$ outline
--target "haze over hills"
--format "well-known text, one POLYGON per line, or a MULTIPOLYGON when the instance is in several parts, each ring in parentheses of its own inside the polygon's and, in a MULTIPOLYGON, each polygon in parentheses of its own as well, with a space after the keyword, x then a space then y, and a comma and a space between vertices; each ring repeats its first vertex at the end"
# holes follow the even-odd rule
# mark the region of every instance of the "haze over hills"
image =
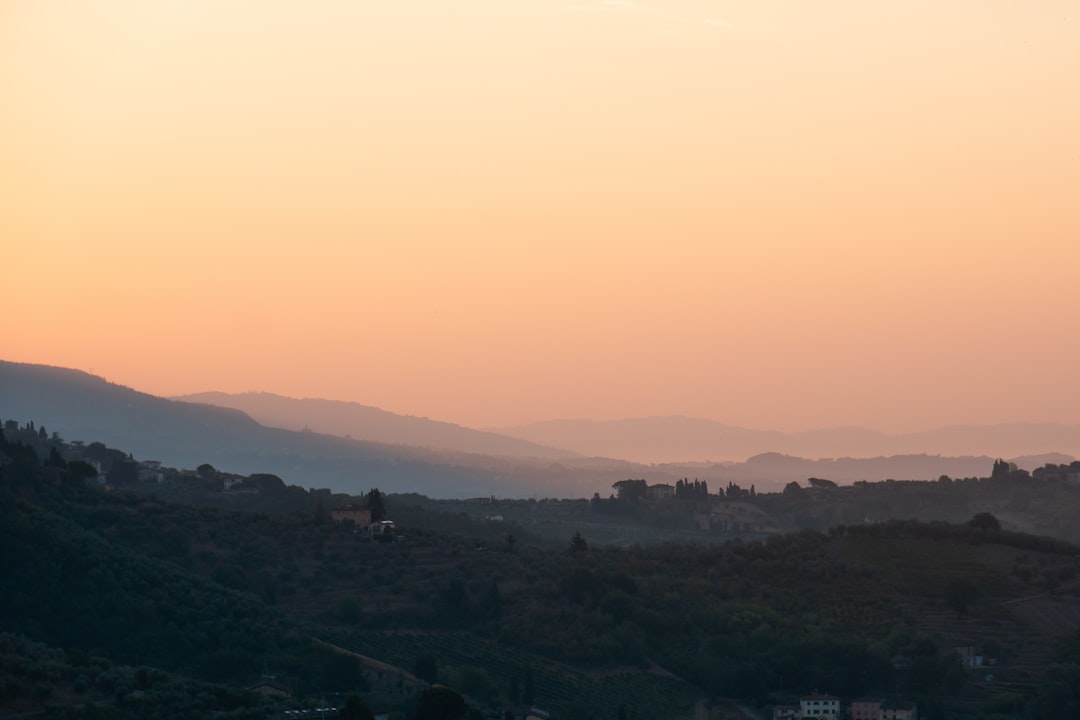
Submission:
POLYGON ((310 430, 315 432, 361 439, 365 441, 452 450, 460 452, 542 458, 559 458, 572 456, 576 453, 494 433, 467 428, 456 424, 417 417, 400 415, 363 404, 323 399, 296 399, 270 393, 258 392, 238 393, 204 392, 174 397, 178 401, 205 404, 239 410, 264 425, 291 430, 310 430))
MULTIPOLYGON (((786 483, 820 476, 843 484, 861 480, 929 480, 945 474, 955 477, 988 476, 995 458, 1003 456, 995 451, 949 458, 920 452, 888 456, 812 460, 771 449, 783 446, 789 435, 742 430, 745 448, 769 447, 741 462, 675 462, 649 465, 605 457, 536 457, 540 451, 558 452, 529 443, 518 444, 447 424, 379 414, 399 426, 379 432, 393 433, 410 424, 437 433, 458 433, 469 441, 501 443, 500 448, 523 448, 530 456, 468 453, 441 449, 428 449, 263 426, 239 410, 160 398, 117 385, 81 371, 0 361, 0 420, 34 421, 68 440, 98 441, 133 452, 138 460, 158 460, 171 467, 192 468, 206 462, 225 472, 278 474, 286 483, 355 493, 378 487, 388 492, 419 492, 439 499, 496 495, 500 497, 607 497, 614 483, 631 477, 671 485, 681 478, 700 478, 716 492, 731 481, 764 492, 780 490, 786 483)), ((667 418, 654 425, 660 438, 682 438, 685 452, 693 451, 694 428, 716 429, 717 423, 702 423, 686 418, 667 418)), ((1047 462, 1068 462, 1072 456, 1055 454, 1022 458, 1003 454, 1029 470, 1047 462)), ((650 424, 647 420, 592 424, 612 436, 619 425, 650 424)), ((364 414, 345 403, 326 403, 346 418, 364 414)), ((645 449, 659 447, 659 439, 638 436, 645 449)), ((582 448, 593 446, 564 435, 568 443, 582 448)), ((716 446, 733 442, 734 428, 716 446)))
POLYGON ((676 416, 602 421, 579 419, 554 420, 489 430, 537 443, 562 447, 585 455, 620 458, 642 463, 665 463, 691 461, 743 461, 753 456, 770 452, 809 458, 861 458, 921 454, 959 456, 984 455, 994 457, 1036 456, 1052 453, 1080 454, 1080 426, 1051 423, 1019 423, 979 426, 951 426, 930 431, 892 435, 864 428, 843 427, 790 433, 744 428, 710 420, 676 416))
MULTIPOLYGON (((67 440, 97 441, 133 452, 138 460, 158 460, 168 466, 191 469, 206 462, 223 471, 245 474, 260 472, 277 474, 290 484, 356 493, 378 486, 386 492, 418 492, 439 498, 483 495, 524 496, 537 491, 537 467, 525 461, 503 461, 499 458, 368 442, 308 432, 298 432, 266 427, 239 411, 206 405, 173 401, 132 390, 81 371, 53 367, 0 361, 0 419, 30 421, 60 433, 67 440)), ((552 474, 545 489, 549 494, 582 495, 586 490, 575 485, 580 476, 552 474)))
POLYGON ((891 435, 865 428, 851 427, 819 429, 793 433, 750 429, 704 419, 674 416, 604 421, 582 420, 557 420, 480 431, 451 423, 397 414, 359 403, 321 399, 295 399, 265 392, 237 393, 205 392, 172 398, 240 410, 264 425, 294 430, 302 429, 371 441, 494 455, 543 458, 598 457, 645 464, 744 463, 763 455, 795 456, 798 460, 870 459, 896 456, 1009 457, 1023 467, 1072 460, 1067 451, 1080 452, 1080 426, 1046 423, 1021 423, 986 426, 953 426, 925 432, 891 435))

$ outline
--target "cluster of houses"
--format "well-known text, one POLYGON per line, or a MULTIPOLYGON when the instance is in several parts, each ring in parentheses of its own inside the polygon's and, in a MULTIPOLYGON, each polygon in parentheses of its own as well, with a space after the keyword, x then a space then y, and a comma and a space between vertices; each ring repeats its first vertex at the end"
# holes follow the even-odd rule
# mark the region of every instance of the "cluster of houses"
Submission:
MULTIPOLYGON (((773 707, 773 720, 838 720, 842 717, 840 698, 831 695, 814 693, 800 699, 799 705, 782 705, 773 707)), ((913 703, 902 701, 893 701, 876 698, 861 698, 852 701, 849 710, 851 720, 917 720, 917 706, 913 703)))
POLYGON ((1067 465, 1047 464, 1032 471, 1032 478, 1036 480, 1053 483, 1064 483, 1070 485, 1080 485, 1080 461, 1075 461, 1067 465))

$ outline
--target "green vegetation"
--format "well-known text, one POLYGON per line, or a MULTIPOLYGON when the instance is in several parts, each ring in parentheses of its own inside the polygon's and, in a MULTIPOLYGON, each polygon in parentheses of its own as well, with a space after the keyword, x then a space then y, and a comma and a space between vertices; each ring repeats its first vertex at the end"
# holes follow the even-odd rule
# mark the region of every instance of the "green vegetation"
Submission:
MULTIPOLYGON (((121 451, 68 444, 27 426, 6 427, 0 438, 0 572, 6 588, 0 603, 0 710, 51 708, 55 717, 258 717, 331 699, 348 717, 365 717, 373 709, 417 717, 512 712, 537 704, 557 719, 688 718, 701 700, 731 698, 758 706, 790 701, 816 688, 846 698, 874 694, 911 699, 938 718, 1045 716, 1079 702, 1080 554, 1065 541, 1015 532, 983 503, 959 522, 901 520, 766 534, 762 540, 613 546, 593 532, 651 512, 667 518, 760 509, 778 515, 800 508, 844 507, 861 496, 906 495, 904 483, 842 489, 823 482, 779 494, 758 494, 730 485, 722 498, 701 499, 701 484, 687 483, 675 497, 650 500, 633 480, 618 488, 625 497, 602 500, 445 503, 373 491, 364 499, 290 487, 277 476, 230 477, 207 465, 189 477, 162 467, 162 479, 139 479, 146 468, 121 451), (329 510, 344 501, 378 503, 399 528, 394 542, 377 543, 351 526, 330 522, 329 510), (284 690, 277 699, 248 690, 267 674, 284 690), (993 667, 964 668, 956 647, 995 661, 993 667), (118 467, 124 483, 105 490, 97 467, 110 484, 118 467), (524 510, 548 524, 541 533, 524 510)), ((1006 478, 930 484, 934 494, 980 487, 991 496, 1019 481, 1011 470, 1006 478)))

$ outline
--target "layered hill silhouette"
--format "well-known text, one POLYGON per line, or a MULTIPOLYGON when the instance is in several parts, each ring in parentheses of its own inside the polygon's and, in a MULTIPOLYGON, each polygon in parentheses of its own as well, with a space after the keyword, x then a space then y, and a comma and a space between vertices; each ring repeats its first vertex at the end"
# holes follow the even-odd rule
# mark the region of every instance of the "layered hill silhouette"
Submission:
MULTIPOLYGON (((535 492, 536 477, 525 460, 525 469, 515 471, 516 460, 363 441, 311 432, 298 432, 263 426, 241 411, 207 405, 175 401, 132 390, 78 370, 0 361, 0 418, 34 422, 69 439, 104 442, 108 446, 128 448, 140 460, 158 460, 168 466, 190 469, 207 462, 220 470, 245 474, 263 472, 277 474, 289 483, 309 487, 326 487, 339 492, 361 492, 376 486, 391 492, 418 492, 437 497, 455 497, 493 494, 523 496, 535 492)), ((584 492, 573 487, 573 478, 555 477, 550 484, 569 495, 584 492), (560 487, 560 481, 572 483, 570 487, 560 487)))
POLYGON ((699 418, 669 416, 603 421, 580 419, 556 420, 489 429, 495 432, 542 444, 562 447, 585 455, 620 458, 635 462, 730 461, 741 462, 753 456, 771 452, 807 458, 859 458, 919 454, 959 456, 1023 457, 1060 453, 1080 455, 1080 426, 1051 423, 1019 423, 978 426, 952 426, 924 432, 891 435, 863 428, 843 427, 791 433, 750 429, 699 418))
POLYGON ((358 403, 321 399, 296 399, 275 394, 259 392, 239 393, 205 392, 173 397, 178 401, 200 403, 239 410, 263 425, 291 430, 310 430, 315 432, 348 437, 374 442, 453 450, 459 452, 541 458, 559 458, 572 456, 576 453, 490 432, 475 430, 455 424, 418 417, 401 415, 358 403))
MULTIPOLYGON (((281 401, 284 405, 332 412, 308 415, 307 432, 265 426, 240 410, 155 397, 77 370, 0 361, 0 420, 34 421, 68 440, 98 441, 133 452, 138 460, 158 460, 168 466, 191 469, 206 462, 227 473, 274 473, 290 484, 358 494, 376 486, 387 492, 417 492, 437 498, 498 497, 607 497, 614 483, 631 477, 671 485, 681 478, 700 478, 715 491, 731 481, 764 492, 782 489, 786 483, 819 476, 844 484, 860 480, 930 480, 942 475, 969 477, 989 475, 995 458, 1004 456, 1029 469, 1048 462, 1067 463, 1072 456, 1056 454, 1023 457, 995 451, 949 458, 921 451, 889 456, 810 459, 780 450, 792 436, 733 428, 719 433, 716 423, 680 418, 616 423, 542 424, 536 427, 580 427, 580 439, 561 431, 550 435, 585 456, 557 457, 559 451, 540 441, 520 442, 450 424, 399 416, 359 405, 326 401, 281 401), (741 462, 688 462, 710 437, 714 448, 764 449, 741 462), (616 450, 637 458, 665 446, 677 462, 646 464, 616 457, 616 450), (457 437, 463 441, 458 449, 423 448, 402 444, 414 428, 423 442, 453 447, 457 437), (618 430, 624 426, 640 446, 620 441, 618 430), (401 443, 389 444, 389 438, 403 438, 401 443), (642 428, 655 428, 654 437, 642 428)), ((1049 447, 1070 442, 1069 427, 1045 441, 1049 447)), ((287 422, 264 408, 266 422, 287 422)), ((276 396, 256 396, 272 410, 276 396)), ((1042 447, 1007 443, 1008 447, 1042 447)))

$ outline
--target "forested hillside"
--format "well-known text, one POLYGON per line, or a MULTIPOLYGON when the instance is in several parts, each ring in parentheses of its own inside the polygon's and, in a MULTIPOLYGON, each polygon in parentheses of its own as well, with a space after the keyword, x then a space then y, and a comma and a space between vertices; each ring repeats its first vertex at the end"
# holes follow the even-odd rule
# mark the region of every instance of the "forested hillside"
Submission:
POLYGON ((726 697, 763 709, 817 689, 846 699, 869 694, 913 700, 929 717, 1056 717, 1077 705, 1080 610, 1080 558, 1075 547, 1062 541, 1003 530, 995 516, 985 512, 963 523, 896 521, 774 535, 763 540, 619 547, 590 543, 590 532, 568 533, 556 548, 536 543, 528 527, 405 508, 406 498, 388 496, 386 511, 400 522, 391 543, 329 520, 316 495, 297 489, 315 503, 291 513, 277 507, 273 514, 180 504, 152 496, 142 486, 105 492, 82 461, 38 453, 29 443, 0 439, 0 572, 5 579, 0 618, 4 638, 3 708, 12 710, 54 706, 66 717, 184 717, 252 717, 349 695, 404 717, 423 717, 425 683, 445 683, 464 695, 473 713, 516 714, 533 704, 559 718, 688 718, 697 709, 722 714, 726 697), (288 693, 276 702, 246 690, 268 675, 288 693), (993 667, 963 668, 956 647, 971 647, 993 667))

